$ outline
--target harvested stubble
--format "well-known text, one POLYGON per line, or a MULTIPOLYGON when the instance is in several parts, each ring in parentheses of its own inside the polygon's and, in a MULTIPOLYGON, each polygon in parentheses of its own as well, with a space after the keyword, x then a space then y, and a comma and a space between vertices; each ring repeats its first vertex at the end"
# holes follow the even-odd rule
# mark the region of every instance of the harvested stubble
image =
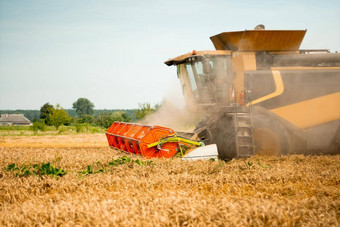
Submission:
MULTIPOLYGON (((167 226, 198 226, 213 225, 228 226, 251 225, 285 226, 315 225, 336 226, 340 225, 340 156, 305 156, 297 155, 282 157, 253 157, 246 160, 234 160, 228 163, 220 161, 197 161, 191 162, 180 160, 153 160, 153 165, 141 166, 132 163, 108 168, 102 173, 83 175, 77 173, 90 165, 95 166, 97 162, 105 163, 124 155, 120 152, 108 148, 103 135, 87 135, 82 137, 57 137, 49 144, 50 139, 45 137, 34 138, 34 143, 21 142, 20 138, 2 138, 0 145, 0 210, 0 225, 75 225, 79 224, 100 225, 110 224, 120 226, 152 226, 156 225, 167 226), (66 175, 58 179, 51 177, 19 177, 3 169, 13 162, 19 165, 42 162, 49 162, 68 171, 66 175)), ((129 156, 135 159, 141 157, 129 156)))

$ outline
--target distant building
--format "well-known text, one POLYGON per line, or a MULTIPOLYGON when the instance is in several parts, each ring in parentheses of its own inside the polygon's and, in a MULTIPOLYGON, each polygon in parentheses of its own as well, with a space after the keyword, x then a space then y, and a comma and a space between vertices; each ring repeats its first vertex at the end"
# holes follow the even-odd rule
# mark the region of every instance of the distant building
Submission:
POLYGON ((29 121, 23 114, 1 114, 0 121, 0 125, 31 125, 30 119, 29 121))

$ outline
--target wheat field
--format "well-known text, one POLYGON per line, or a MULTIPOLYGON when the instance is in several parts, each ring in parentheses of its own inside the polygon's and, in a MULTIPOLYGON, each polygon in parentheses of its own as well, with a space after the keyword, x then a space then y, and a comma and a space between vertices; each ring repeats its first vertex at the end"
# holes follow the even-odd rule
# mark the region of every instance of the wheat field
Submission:
POLYGON ((309 156, 297 155, 278 157, 265 157, 255 156, 245 160, 233 160, 229 162, 217 161, 186 161, 177 159, 167 160, 153 159, 151 164, 141 165, 131 162, 115 166, 106 165, 111 161, 125 156, 134 160, 138 159, 145 163, 150 162, 138 156, 128 155, 109 148, 104 134, 87 134, 89 135, 46 136, 18 136, 0 137, 0 226, 67 226, 82 225, 143 226, 340 226, 340 156, 309 156), (59 177, 53 176, 20 176, 8 170, 8 166, 13 163, 20 167, 39 163, 49 163, 66 171, 65 175, 59 177), (89 166, 93 169, 93 173, 79 173, 89 166), (102 171, 95 171, 102 167, 102 171))

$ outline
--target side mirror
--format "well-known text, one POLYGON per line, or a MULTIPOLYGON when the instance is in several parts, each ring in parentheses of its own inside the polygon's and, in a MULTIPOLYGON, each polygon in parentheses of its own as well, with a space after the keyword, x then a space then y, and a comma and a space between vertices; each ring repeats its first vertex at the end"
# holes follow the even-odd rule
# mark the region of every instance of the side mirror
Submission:
POLYGON ((205 59, 202 61, 203 65, 203 73, 205 74, 209 74, 210 72, 210 66, 211 68, 209 59, 205 59))

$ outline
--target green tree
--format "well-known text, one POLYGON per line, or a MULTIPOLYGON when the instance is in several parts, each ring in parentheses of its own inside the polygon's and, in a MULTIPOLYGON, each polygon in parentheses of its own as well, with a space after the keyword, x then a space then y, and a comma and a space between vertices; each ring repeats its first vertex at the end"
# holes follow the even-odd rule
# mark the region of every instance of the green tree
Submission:
POLYGON ((39 130, 41 131, 45 131, 46 129, 45 121, 46 120, 42 119, 39 121, 34 121, 32 126, 32 130, 35 131, 39 131, 39 130))
POLYGON ((51 125, 49 116, 52 112, 53 108, 54 109, 53 105, 48 104, 50 103, 46 103, 41 107, 40 112, 40 120, 44 120, 44 121, 47 125, 51 125))
POLYGON ((113 124, 110 122, 113 122, 111 118, 111 114, 107 112, 102 112, 104 113, 100 113, 97 117, 96 120, 96 124, 101 126, 105 128, 109 128, 106 126, 111 124, 109 123, 113 124))
POLYGON ((130 122, 131 120, 127 113, 120 111, 122 117, 124 122, 130 122))
POLYGON ((116 121, 123 122, 129 122, 131 121, 129 117, 125 112, 121 111, 117 111, 113 113, 104 112, 99 115, 96 120, 96 123, 101 126, 105 128, 109 128, 112 124, 112 123, 116 121))
POLYGON ((94 105, 91 101, 86 98, 80 98, 75 102, 73 104, 73 108, 77 113, 79 117, 81 117, 85 114, 89 115, 93 115, 94 111, 94 105))
POLYGON ((61 125, 68 124, 70 123, 71 119, 65 110, 58 104, 57 104, 55 108, 53 108, 51 113, 49 114, 49 118, 52 125, 56 127, 56 130, 58 130, 58 129, 61 125))
POLYGON ((158 108, 158 105, 155 106, 155 108, 152 108, 150 103, 139 103, 138 105, 139 107, 140 108, 134 111, 135 112, 134 114, 136 119, 139 120, 143 119, 146 115, 150 114, 155 112, 156 108, 158 108))
POLYGON ((92 124, 94 121, 94 117, 90 115, 86 114, 85 114, 80 118, 79 118, 77 122, 80 123, 85 123, 92 124))

